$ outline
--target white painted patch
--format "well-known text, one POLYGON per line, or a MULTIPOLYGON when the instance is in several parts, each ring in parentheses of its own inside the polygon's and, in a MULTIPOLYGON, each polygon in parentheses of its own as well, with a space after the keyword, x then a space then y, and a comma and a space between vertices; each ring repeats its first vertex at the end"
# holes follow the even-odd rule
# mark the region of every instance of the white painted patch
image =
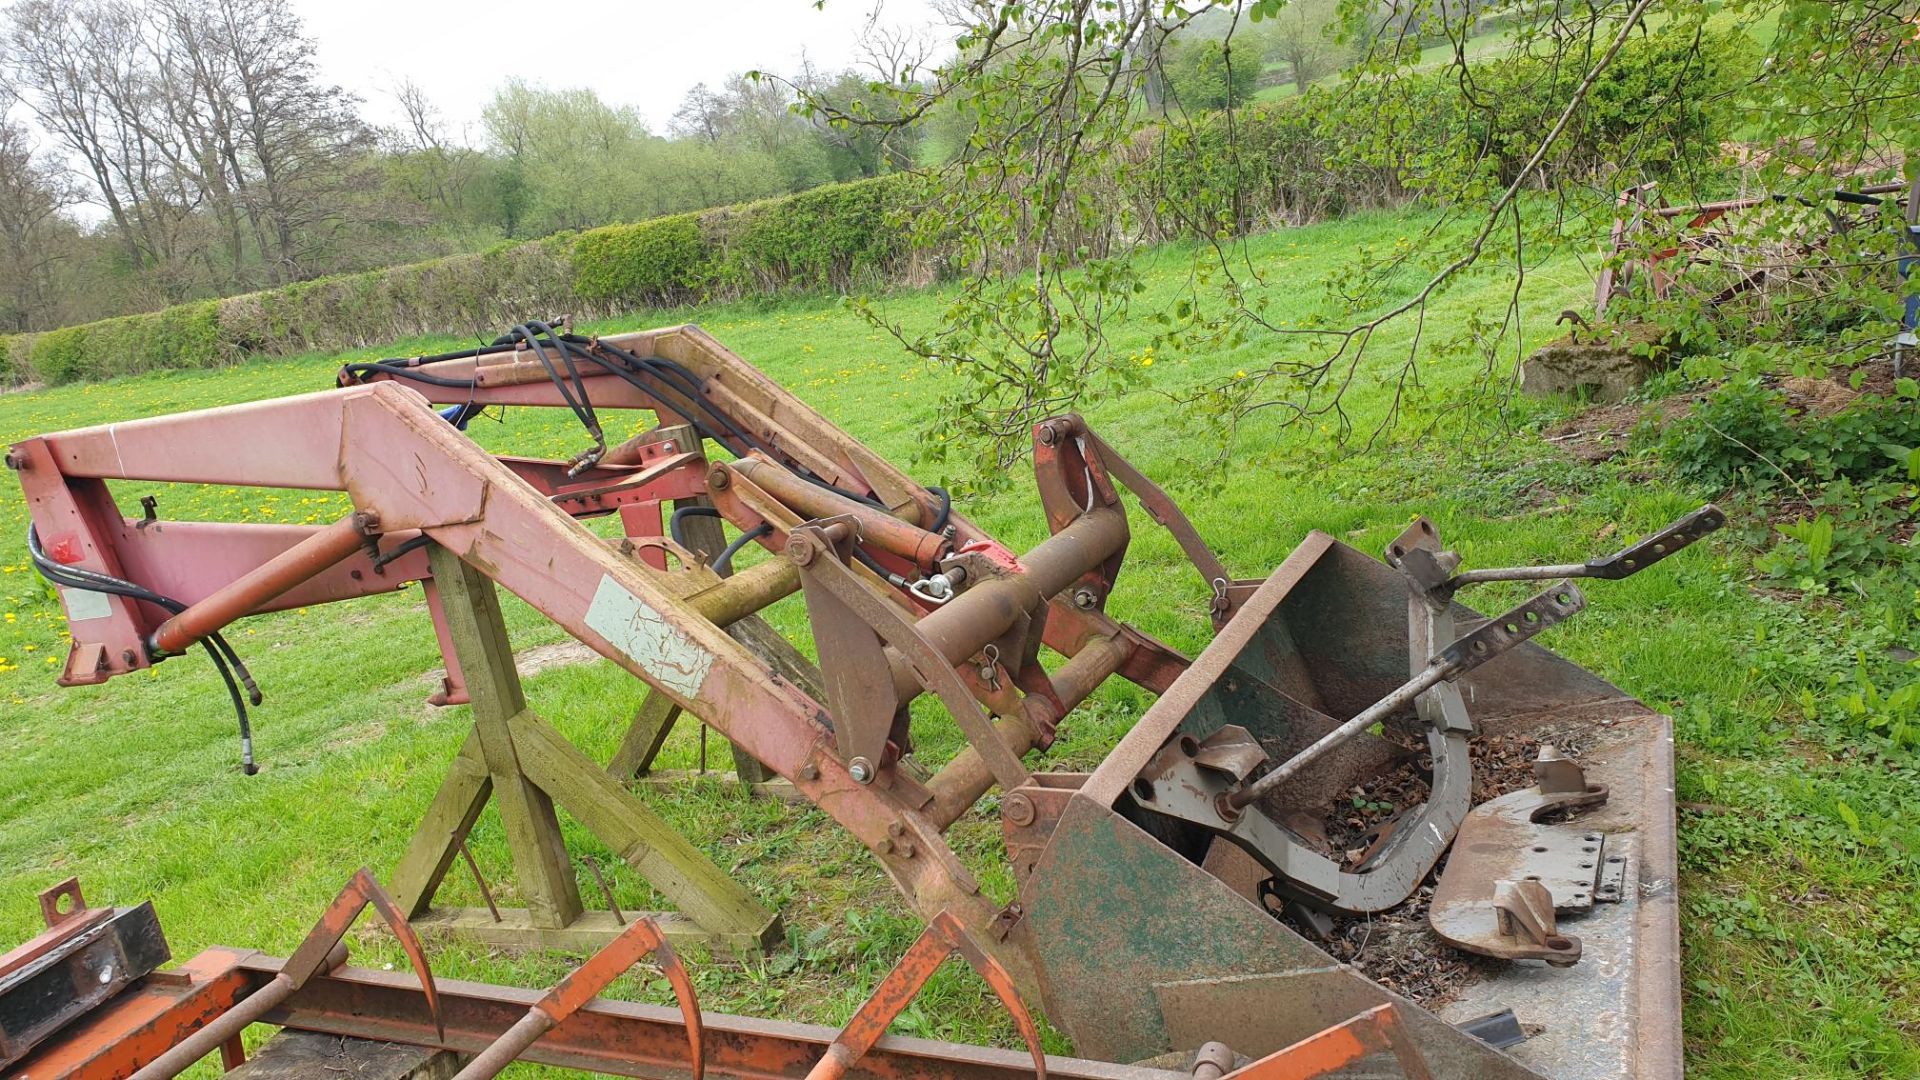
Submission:
POLYGON ((60 589, 65 602, 69 621, 78 622, 112 617, 112 608, 108 596, 102 593, 79 589, 60 589))
POLYGON ((664 686, 687 697, 696 696, 716 658, 669 623, 656 610, 604 573, 586 615, 585 624, 641 666, 664 686))

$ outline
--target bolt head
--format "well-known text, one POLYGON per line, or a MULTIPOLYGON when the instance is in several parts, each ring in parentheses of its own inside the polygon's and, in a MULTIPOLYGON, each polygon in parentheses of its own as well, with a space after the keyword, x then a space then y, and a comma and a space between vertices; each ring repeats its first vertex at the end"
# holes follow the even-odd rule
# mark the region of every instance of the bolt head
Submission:
POLYGON ((1099 604, 1099 597, 1096 591, 1091 588, 1083 586, 1075 591, 1072 598, 1075 606, 1082 610, 1093 610, 1099 604))
POLYGON ((856 783, 863 784, 870 784, 875 777, 876 771, 871 761, 864 757, 855 757, 848 764, 849 773, 856 783))
POLYGON ((1029 826, 1035 820, 1036 812, 1031 800, 1025 795, 1015 793, 1007 796, 1002 803, 1002 811, 1005 818, 1009 823, 1017 827, 1029 826))
POLYGON ((719 491, 727 489, 730 485, 730 471, 723 466, 716 466, 708 473, 707 484, 709 491, 719 491))

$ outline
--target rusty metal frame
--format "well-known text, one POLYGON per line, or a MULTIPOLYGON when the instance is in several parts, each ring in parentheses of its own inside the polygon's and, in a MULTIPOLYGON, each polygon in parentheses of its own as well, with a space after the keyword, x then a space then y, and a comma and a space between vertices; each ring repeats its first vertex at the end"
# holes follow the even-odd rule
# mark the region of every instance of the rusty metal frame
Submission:
MULTIPOLYGON (((1045 1055, 1007 975, 969 943, 959 923, 936 919, 857 1017, 843 1029, 696 1012, 597 998, 598 986, 612 975, 580 969, 550 993, 455 980, 439 982, 444 1030, 424 1022, 423 990, 402 974, 344 966, 316 976, 257 1016, 257 1021, 296 1030, 427 1047, 476 1055, 459 1076, 478 1079, 515 1060, 608 1075, 668 1080, 714 1076, 737 1080, 820 1080, 856 1072, 873 1080, 1192 1080, 1225 1072, 1200 1064, 1190 1070, 1045 1055), (1028 1044, 1024 1052, 883 1034, 887 1021, 952 951, 961 951, 1010 1006, 1028 1044), (544 1017, 563 987, 569 1005, 532 1040, 521 1031, 533 1014, 544 1017)), ((168 1045, 178 1044, 273 991, 283 978, 288 961, 218 946, 195 957, 176 972, 155 976, 86 1016, 22 1062, 22 1071, 38 1080, 117 1080, 151 1067, 168 1045)), ((1310 1080, 1377 1054, 1391 1055, 1407 1080, 1428 1080, 1431 1074, 1393 1006, 1383 1004, 1227 1073, 1231 1080, 1310 1080)), ((223 1059, 228 1069, 239 1063, 238 1053, 223 1059)))
POLYGON ((321 975, 346 963, 344 937, 362 911, 371 905, 389 925, 413 967, 423 1008, 439 1037, 444 1035, 444 1021, 435 982, 420 942, 400 909, 364 867, 356 872, 329 905, 291 957, 278 970, 268 984, 253 991, 133 1071, 131 1080, 169 1080, 214 1051, 233 1046, 243 1030, 321 975))
MULTIPOLYGON (((63 682, 95 681, 150 665, 158 628, 177 647, 250 612, 383 592, 401 578, 424 581, 451 676, 443 701, 462 698, 446 610, 456 576, 512 591, 588 646, 649 686, 653 746, 680 709, 702 718, 831 816, 869 850, 921 915, 951 922, 1022 991, 1053 1007, 1070 998, 1025 916, 1042 867, 1066 860, 1048 829, 1094 835, 1170 767, 1169 748, 1214 762, 1205 807, 1233 811, 1224 836, 1269 820, 1252 803, 1383 712, 1344 710, 1345 722, 1303 703, 1292 715, 1317 742, 1268 771, 1232 738, 1189 754, 1174 735, 1218 682, 1236 679, 1235 658, 1319 558, 1349 556, 1316 532, 1266 581, 1234 580, 1170 499, 1073 416, 1035 426, 1035 476, 1051 536, 1023 554, 1004 546, 906 476, 692 326, 605 339, 638 355, 670 357, 697 375, 700 387, 645 389, 588 370, 597 407, 676 412, 692 394, 755 431, 755 448, 728 464, 658 429, 568 463, 488 455, 431 408, 434 403, 560 406, 562 394, 525 350, 415 365, 473 386, 402 383, 390 370, 322 393, 46 435, 13 448, 34 521, 56 562, 143 581, 168 573, 194 587, 178 620, 119 596, 64 597, 75 636, 63 682), (1218 641, 1195 662, 1104 613, 1130 540, 1122 487, 1168 528, 1206 582, 1218 641), (328 528, 273 531, 128 521, 112 502, 108 480, 262 485, 348 492, 356 514, 328 528), (1085 782, 1053 788, 1028 773, 1022 755, 1049 744, 1066 713, 1116 674, 1162 696, 1085 782), (1008 906, 986 894, 943 835, 996 782, 1025 881, 1021 900, 1008 906), (724 580, 701 566, 666 567, 690 554, 660 534, 663 507, 700 500, 779 557, 724 580), (798 589, 810 607, 826 680, 793 679, 725 627, 798 589), (925 782, 899 767, 913 740, 905 705, 925 691, 938 695, 969 747, 925 782), (194 544, 235 555, 224 577, 168 568, 195 557, 194 544), (627 538, 609 544, 580 519, 617 512, 627 538), (1068 658, 1051 671, 1040 662, 1043 645, 1068 658), (419 539, 434 557, 392 557, 419 539), (261 447, 258 456, 235 458, 233 446, 261 447)), ((1457 574, 1430 527, 1389 555, 1404 573, 1411 678, 1374 707, 1410 705, 1425 723, 1436 760, 1436 797, 1363 868, 1418 883, 1465 810, 1465 738, 1475 727, 1451 681, 1531 636, 1527 614, 1547 624, 1578 607, 1571 585, 1549 590, 1554 612, 1524 607, 1454 637, 1452 589, 1477 579, 1457 574)), ((492 718, 506 734, 473 754, 539 753, 570 778, 592 765, 522 707, 492 718)), ((299 957, 307 988, 276 990, 224 1015, 221 1024, 266 1015, 330 985, 321 968, 299 957)), ((1419 1011, 1410 1014, 1422 1048, 1486 1065, 1482 1051, 1419 1011)), ((1256 910, 1247 955, 1318 956, 1256 910)), ((1205 913, 1223 925, 1246 917, 1212 878, 1197 884, 1205 913)), ((1199 869, 1159 849, 1143 863, 1191 885, 1199 869)), ((594 785, 550 778, 596 799, 611 781, 593 767, 594 785)), ((592 1011, 590 1005, 527 1048, 530 1055, 592 1011)), ((511 651, 500 633, 489 647, 510 669, 511 651)), ((1175 978, 1137 989, 1177 995, 1175 978)), ((651 757, 622 747, 623 770, 651 757)), ((493 779, 531 775, 485 763, 493 779)), ((1377 896, 1347 906, 1377 911, 1377 896)))
MULTIPOLYGON (((832 740, 825 708, 741 647, 679 594, 668 576, 609 548, 569 513, 552 466, 502 461, 480 450, 427 407, 435 392, 381 380, 321 393, 60 433, 21 443, 10 457, 28 491, 31 511, 57 560, 117 576, 128 574, 113 540, 123 523, 106 491, 104 480, 246 484, 346 491, 368 516, 358 525, 389 549, 395 538, 425 535, 491 576, 681 708, 700 716, 837 818, 872 850, 920 911, 950 910, 984 937, 1001 916, 940 836, 956 804, 977 796, 968 777, 947 785, 940 821, 920 815, 932 795, 901 776, 855 778, 832 740), (256 457, 235 457, 234 446, 259 447, 256 457)), ((1003 566, 955 602, 920 615, 911 632, 933 643, 949 667, 921 672, 956 706, 956 665, 970 690, 999 715, 1018 714, 1030 734, 1009 745, 996 728, 968 733, 1002 783, 1025 779, 1014 755, 1053 733, 1067 701, 1083 698, 1092 684, 1056 690, 1029 661, 1042 640, 1069 658, 1098 641, 1099 667, 1161 690, 1187 663, 1175 652, 1059 595, 1085 568, 1077 563, 1081 532, 1124 536, 1124 513, 1112 504, 1059 526, 1062 534, 1021 560, 954 513, 950 523, 953 544, 1003 566), (1035 631, 1019 648, 999 651, 1006 677, 967 655, 1030 618, 1035 631)), ((703 374, 712 399, 734 404, 773 444, 830 482, 872 495, 905 515, 931 514, 935 498, 692 327, 620 338, 625 347, 672 353, 703 374)), ((90 681, 144 666, 153 616, 110 596, 105 619, 76 619, 69 681, 90 681)), ((484 386, 464 400, 558 405, 526 360, 508 357, 435 366, 443 374, 468 365, 484 386)), ((271 576, 272 587, 246 590, 260 605, 280 596, 313 599, 389 588, 390 581, 370 582, 357 553, 330 569, 325 590, 271 576)), ((607 407, 650 405, 641 396, 622 397, 620 380, 604 379, 607 407)), ((895 665, 900 678, 936 665, 926 650, 895 665)), ((1002 958, 1022 980, 1032 978, 1021 956, 1007 950, 1002 958)), ((318 531, 272 536, 296 550, 318 531)), ((730 493, 745 492, 750 480, 731 469, 730 493)), ((918 609, 901 591, 886 591, 903 612, 918 609)), ((1109 580, 1121 550, 1113 546, 1102 581, 1109 580)), ((671 470, 676 477, 694 474, 681 462, 671 470)))

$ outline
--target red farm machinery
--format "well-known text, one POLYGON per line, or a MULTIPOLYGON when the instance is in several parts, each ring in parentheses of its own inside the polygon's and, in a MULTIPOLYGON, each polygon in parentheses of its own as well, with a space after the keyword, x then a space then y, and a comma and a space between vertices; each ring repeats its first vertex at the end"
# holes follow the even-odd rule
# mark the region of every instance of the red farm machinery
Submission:
POLYGON ((1011 549, 694 326, 595 338, 532 322, 483 349, 347 366, 325 392, 44 435, 14 445, 7 458, 30 500, 32 560, 61 593, 73 640, 60 681, 98 684, 201 646, 228 677, 243 728, 252 679, 220 631, 250 614, 353 599, 421 582, 447 664, 438 703, 470 703, 473 725, 409 845, 380 880, 360 872, 291 959, 214 948, 171 970, 152 908, 94 909, 58 890, 47 899, 48 932, 0 960, 0 1071, 47 1077, 169 1076, 213 1050, 241 1067, 238 1033, 253 1021, 446 1055, 482 1077, 517 1059, 625 1076, 990 1078, 1032 1074, 1125 1080, 1231 1076, 1678 1077, 1680 1062, 1672 745, 1668 718, 1530 640, 1586 605, 1574 579, 1627 577, 1720 526, 1710 506, 1610 557, 1559 566, 1464 569, 1427 519, 1417 520, 1377 559, 1316 531, 1266 578, 1234 578, 1170 499, 1075 415, 1035 425, 1032 462, 1050 536, 1026 552, 1011 549), (928 928, 845 1031, 699 1012, 673 944, 746 954, 780 945, 779 917, 629 789, 683 713, 730 739, 742 778, 789 785, 868 849, 928 928), (591 759, 525 704, 495 589, 502 586, 650 689, 611 764, 591 759), (1213 643, 1190 658, 1106 614, 1134 526, 1122 490, 1185 551, 1212 616, 1213 643), (123 514, 107 485, 131 481, 346 491, 354 510, 325 527, 189 522, 123 514), (1030 1053, 882 1036, 934 966, 956 951, 982 973, 1030 1043, 1030 1053), (1432 959, 1466 971, 1444 1008, 1426 1009, 1329 952, 1329 939, 1393 913, 1417 913, 1432 959), (432 979, 421 940, 443 935, 595 955, 550 993, 432 979), (1154 699, 1093 772, 1045 771, 1045 751, 1082 701, 1113 677, 1136 683, 1154 699), (436 907, 434 894, 489 800, 502 818, 522 909, 436 907), (569 462, 490 454, 463 433, 467 419, 496 405, 570 409, 592 445, 569 462), (644 876, 675 910, 629 914, 585 905, 555 811, 561 807, 644 876), (993 790, 1018 897, 992 900, 948 843, 946 830, 993 790), (347 965, 340 934, 370 902, 407 946, 415 974, 347 965), (915 769, 909 702, 932 694, 967 746, 933 773, 915 769), (679 1009, 597 999, 606 981, 650 952, 673 977, 679 1009), (1541 581, 1538 595, 1490 619, 1456 599, 1473 584, 1541 581), (818 663, 758 614, 798 592, 818 663), (1386 812, 1354 831, 1336 810, 1356 789, 1394 793, 1386 812), (1484 746, 1529 747, 1499 785, 1475 779, 1484 746), (1044 1014, 1081 1057, 1043 1057, 1030 1013, 1044 1014), (610 441, 602 417, 646 413, 631 439, 610 441), (583 520, 617 515, 620 536, 604 537, 583 520), (731 567, 747 543, 777 556, 731 567))

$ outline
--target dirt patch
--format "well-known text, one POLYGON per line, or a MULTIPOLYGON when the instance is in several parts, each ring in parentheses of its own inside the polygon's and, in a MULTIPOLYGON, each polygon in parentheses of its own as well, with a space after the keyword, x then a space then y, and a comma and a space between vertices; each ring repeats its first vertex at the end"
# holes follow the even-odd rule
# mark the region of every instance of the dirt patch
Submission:
POLYGON ((579 640, 571 640, 533 647, 515 652, 515 662, 520 675, 524 680, 548 669, 584 663, 602 658, 599 654, 579 640))
POLYGON ((1650 403, 1622 403, 1594 408, 1562 422, 1547 430, 1544 439, 1576 459, 1590 463, 1607 461, 1625 452, 1632 435, 1642 422, 1652 420, 1659 429, 1691 413, 1695 400, 1690 397, 1671 397, 1650 403))
MULTIPOLYGON (((585 663, 602 658, 599 654, 583 643, 572 639, 561 642, 527 648, 515 652, 515 664, 519 677, 524 680, 546 670, 585 663)), ((443 687, 446 674, 445 669, 434 669, 419 677, 418 682, 432 689, 421 692, 423 697, 443 687)), ((431 717, 439 714, 440 710, 422 702, 423 716, 431 717)))

